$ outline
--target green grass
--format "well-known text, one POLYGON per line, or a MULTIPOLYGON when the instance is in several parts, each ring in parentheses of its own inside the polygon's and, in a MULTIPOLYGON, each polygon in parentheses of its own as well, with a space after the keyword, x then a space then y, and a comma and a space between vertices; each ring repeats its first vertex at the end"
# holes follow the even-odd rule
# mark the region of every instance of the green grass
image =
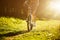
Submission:
POLYGON ((47 32, 34 31, 20 35, 19 35, 12 37, 8 37, 4 39, 6 40, 53 40, 53 34, 51 34, 47 32), (50 35, 49 36, 49 34, 50 34, 50 35))
MULTIPOLYGON (((20 34, 15 36, 11 36, 11 37, 6 37, 5 36, 0 38, 1 40, 55 40, 55 39, 59 39, 60 38, 60 21, 59 20, 40 21, 40 20, 38 20, 36 21, 36 27, 34 27, 32 31, 23 34, 20 34)), ((26 21, 25 20, 17 19, 17 18, 5 18, 3 17, 3 18, 0 18, 0 20, 2 20, 2 23, 4 23, 4 22, 7 23, 9 26, 7 26, 7 28, 5 28, 5 26, 3 27, 4 28, 4 31, 2 31, 2 32, 0 31, 3 34, 7 32, 8 33, 8 31, 10 32, 11 30, 12 32, 21 31, 21 30, 26 30, 27 29, 26 21), (8 21, 8 23, 6 22, 5 21, 8 21), (7 29, 8 31, 5 30, 7 29), (4 21, 3 19, 5 19, 4 21), (12 25, 14 25, 13 27, 12 25), (10 30, 8 30, 10 28, 10 30), (13 23, 11 24, 11 23, 13 23), (11 26, 9 27, 9 26, 11 26), (16 23, 15 23, 16 22, 16 23), (19 25, 19 26, 18 25, 19 25), (17 29, 18 28, 18 29, 17 29), (5 32, 4 32, 5 31, 5 32)), ((4 24, 1 24, 4 25, 4 24)), ((1 29, 0 29, 1 30, 1 29)))
POLYGON ((25 21, 17 18, 13 18, 11 17, 9 18, 5 17, 1 17, 0 20, 0 34, 6 34, 7 33, 20 31, 23 29, 23 31, 25 27, 26 25, 25 26, 26 22, 25 21), (24 27, 24 28, 23 28, 23 27, 24 27))

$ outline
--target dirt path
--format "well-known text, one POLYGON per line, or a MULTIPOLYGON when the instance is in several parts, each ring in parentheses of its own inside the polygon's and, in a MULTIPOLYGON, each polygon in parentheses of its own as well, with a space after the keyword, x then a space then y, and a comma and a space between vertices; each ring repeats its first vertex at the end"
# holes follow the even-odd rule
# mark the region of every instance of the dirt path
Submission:
POLYGON ((26 33, 29 31, 25 30, 22 30, 24 31, 13 32, 5 34, 0 34, 0 37, 6 36, 7 37, 14 36, 26 33))

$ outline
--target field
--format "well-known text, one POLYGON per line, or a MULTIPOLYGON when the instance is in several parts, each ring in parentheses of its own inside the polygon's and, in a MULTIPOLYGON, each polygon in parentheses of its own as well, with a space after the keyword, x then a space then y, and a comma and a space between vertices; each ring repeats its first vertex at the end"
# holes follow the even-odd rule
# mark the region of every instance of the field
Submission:
POLYGON ((37 20, 36 23, 36 27, 34 27, 32 28, 34 29, 29 32, 27 32, 27 27, 26 22, 27 21, 16 18, 11 18, 1 17, 0 20, 0 40, 60 40, 60 20, 51 20, 45 21, 37 20), (11 33, 11 35, 8 35, 8 33, 11 33), (12 35, 12 33, 13 33, 13 34, 12 35))

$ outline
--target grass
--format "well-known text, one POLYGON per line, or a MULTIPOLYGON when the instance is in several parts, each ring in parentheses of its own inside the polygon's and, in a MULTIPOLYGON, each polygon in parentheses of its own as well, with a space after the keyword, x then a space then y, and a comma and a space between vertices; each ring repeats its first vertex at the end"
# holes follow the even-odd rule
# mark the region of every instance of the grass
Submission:
POLYGON ((24 27, 25 28, 22 27, 27 25, 25 25, 26 23, 26 22, 21 20, 21 19, 16 18, 12 18, 11 16, 11 18, 1 17, 0 20, 0 34, 5 34, 10 32, 14 32, 21 31, 23 29, 24 31, 24 28, 27 29, 24 27))
MULTIPOLYGON (((59 20, 40 21, 40 20, 38 20, 36 21, 36 27, 33 28, 33 30, 31 30, 31 31, 23 34, 20 34, 15 36, 7 37, 4 36, 0 38, 1 40, 57 40, 60 39, 60 21, 59 20)), ((6 30, 2 31, 3 33, 2 34, 4 34, 4 31, 5 31, 5 33, 9 31, 10 32, 10 30, 11 30, 12 32, 16 32, 16 30, 20 31, 20 30, 26 30, 27 28, 26 27, 27 26, 25 20, 17 19, 16 18, 7 18, 5 21, 8 20, 9 21, 10 20, 9 24, 11 28, 10 30, 8 30, 9 29, 9 26, 7 26, 7 29, 8 31, 5 31, 6 30), (18 21, 19 23, 17 23, 15 24, 14 21, 11 21, 11 20, 20 20, 18 21), (11 23, 13 23, 12 25, 10 25, 11 23), (19 26, 16 26, 16 25, 19 25, 19 26), (16 28, 19 28, 19 29, 16 29, 16 28), (11 26, 14 25, 14 26, 11 26), (19 21, 20 21, 20 22, 19 21)), ((16 22, 16 21, 15 21, 16 22)), ((3 22, 4 23, 4 22, 3 22)), ((5 27, 5 26, 4 26, 5 27)), ((6 28, 5 28, 6 29, 6 28)))
MULTIPOLYGON (((51 40, 53 36, 51 35, 53 34, 49 35, 48 36, 48 32, 44 32, 36 31, 35 32, 31 32, 20 35, 14 36, 12 37, 8 37, 4 39, 6 40, 51 40)), ((49 32, 49 34, 50 34, 50 33, 49 32)))

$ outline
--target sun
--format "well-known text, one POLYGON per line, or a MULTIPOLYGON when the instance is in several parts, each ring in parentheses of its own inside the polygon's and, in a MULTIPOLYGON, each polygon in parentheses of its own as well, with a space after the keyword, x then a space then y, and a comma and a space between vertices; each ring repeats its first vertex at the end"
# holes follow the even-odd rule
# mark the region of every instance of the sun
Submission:
POLYGON ((60 12, 60 0, 54 0, 50 1, 50 3, 48 5, 49 8, 54 11, 59 12, 60 12))

